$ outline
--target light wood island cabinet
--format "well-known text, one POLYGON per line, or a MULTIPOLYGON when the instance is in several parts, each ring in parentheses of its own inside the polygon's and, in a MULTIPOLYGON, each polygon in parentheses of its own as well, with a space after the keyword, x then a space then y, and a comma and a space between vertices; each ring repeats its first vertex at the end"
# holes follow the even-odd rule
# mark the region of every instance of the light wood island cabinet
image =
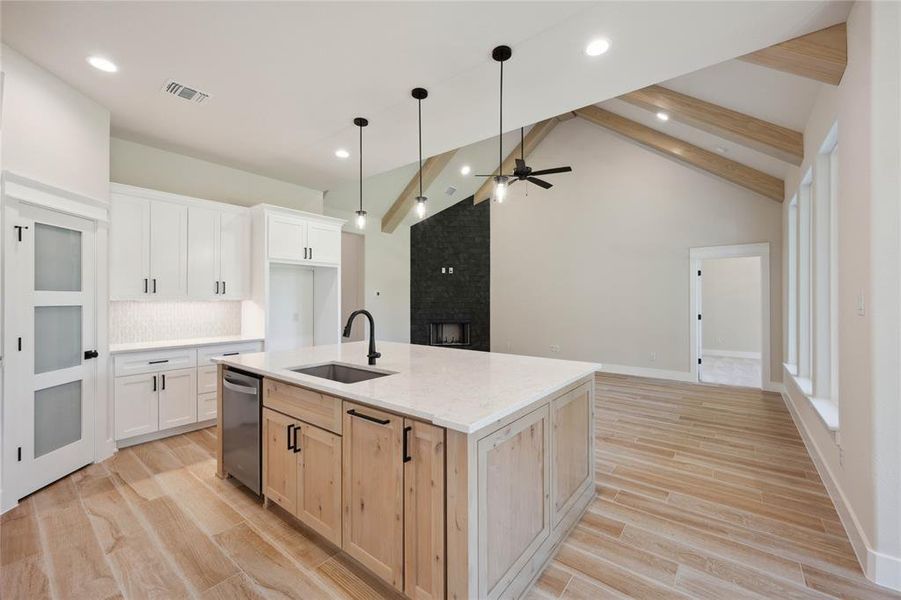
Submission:
POLYGON ((407 597, 418 600, 521 598, 527 591, 594 497, 594 379, 593 372, 496 420, 483 420, 473 432, 445 427, 405 414, 269 377, 263 380, 263 495, 341 549, 349 557, 407 597))

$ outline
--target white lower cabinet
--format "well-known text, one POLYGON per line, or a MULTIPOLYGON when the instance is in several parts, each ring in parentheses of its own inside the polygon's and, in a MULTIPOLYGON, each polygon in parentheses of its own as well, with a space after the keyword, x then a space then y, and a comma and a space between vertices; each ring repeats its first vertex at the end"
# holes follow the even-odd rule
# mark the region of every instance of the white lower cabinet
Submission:
POLYGON ((117 440, 155 432, 159 430, 158 411, 158 376, 154 373, 115 377, 114 393, 115 397, 115 436, 117 440))
POLYGON ((217 417, 217 395, 216 391, 211 393, 199 394, 197 398, 197 402, 198 422, 214 419, 217 417))
POLYGON ((197 376, 196 369, 191 368, 160 373, 159 410, 159 429, 162 430, 197 422, 197 376))

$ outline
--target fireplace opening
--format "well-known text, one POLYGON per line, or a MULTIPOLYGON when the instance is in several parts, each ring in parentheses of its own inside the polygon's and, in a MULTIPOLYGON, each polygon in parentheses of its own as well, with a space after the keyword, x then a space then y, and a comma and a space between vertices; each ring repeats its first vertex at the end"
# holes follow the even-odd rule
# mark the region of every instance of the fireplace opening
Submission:
POLYGON ((470 346, 470 323, 466 322, 433 322, 430 326, 430 345, 437 346, 470 346))

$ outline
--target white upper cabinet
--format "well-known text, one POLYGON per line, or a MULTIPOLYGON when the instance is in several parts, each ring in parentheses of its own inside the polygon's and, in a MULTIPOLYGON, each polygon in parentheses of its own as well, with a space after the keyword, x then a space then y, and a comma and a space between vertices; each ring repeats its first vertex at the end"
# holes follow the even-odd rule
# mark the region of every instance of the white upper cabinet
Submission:
POLYGON ((306 218, 298 216, 273 213, 268 215, 268 240, 267 251, 269 260, 340 266, 341 252, 341 227, 330 220, 321 222, 314 217, 306 218))
POLYGON ((307 222, 303 220, 281 215, 273 214, 268 217, 268 256, 272 260, 303 261, 307 259, 307 222))
POLYGON ((150 295, 155 299, 177 299, 187 297, 187 231, 188 221, 187 206, 154 200, 150 204, 150 295))
POLYGON ((150 202, 144 198, 120 195, 113 195, 111 206, 110 245, 110 297, 114 300, 145 298, 149 292, 150 274, 150 202))
POLYGON ((250 267, 250 218, 248 209, 154 191, 113 184, 110 232, 110 300, 126 300, 183 299, 187 300, 246 299, 249 293, 250 267))
POLYGON ((221 297, 227 299, 244 299, 249 297, 250 285, 250 219, 248 214, 224 212, 220 214, 219 258, 221 288, 221 297))
POLYGON ((188 227, 188 294, 191 299, 243 299, 247 297, 250 265, 250 221, 246 213, 223 211, 191 206, 189 210, 188 227))

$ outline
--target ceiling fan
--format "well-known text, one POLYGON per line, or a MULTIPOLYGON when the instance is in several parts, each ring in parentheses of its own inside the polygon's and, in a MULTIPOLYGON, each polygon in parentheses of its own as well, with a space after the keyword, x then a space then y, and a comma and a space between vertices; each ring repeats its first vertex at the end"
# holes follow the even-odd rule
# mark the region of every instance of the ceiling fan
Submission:
POLYGON ((493 59, 500 63, 500 80, 499 151, 499 163, 497 175, 475 175, 479 177, 493 177, 495 185, 492 195, 496 202, 503 202, 508 187, 517 181, 527 181, 546 189, 551 188, 552 184, 535 176, 539 175, 547 175, 556 173, 571 172, 572 168, 568 166, 545 169, 535 171, 528 166, 524 159, 524 128, 521 129, 520 157, 515 159, 515 168, 512 174, 506 175, 502 174, 503 162, 503 74, 503 63, 512 57, 512 50, 509 46, 504 45, 494 48, 492 54, 493 59))

